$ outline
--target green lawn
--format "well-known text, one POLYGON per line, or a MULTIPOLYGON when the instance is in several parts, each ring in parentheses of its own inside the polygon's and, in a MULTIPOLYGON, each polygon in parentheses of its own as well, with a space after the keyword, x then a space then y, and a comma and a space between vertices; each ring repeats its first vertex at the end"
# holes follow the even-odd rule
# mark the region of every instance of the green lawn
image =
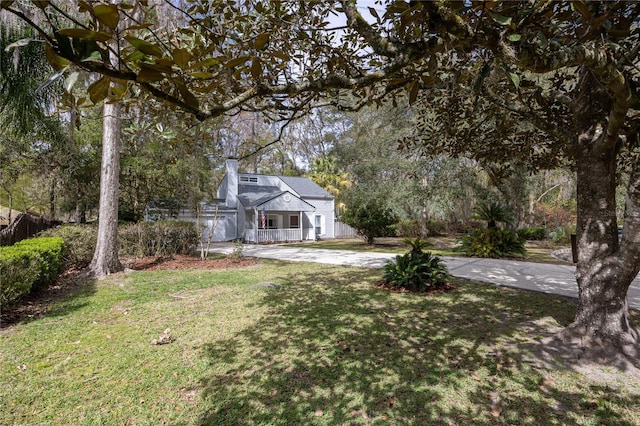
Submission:
POLYGON ((461 281, 453 292, 429 296, 389 292, 373 286, 381 271, 313 264, 265 261, 260 265, 238 270, 137 272, 112 276, 101 282, 92 282, 53 305, 48 314, 0 329, 0 425, 159 425, 246 425, 427 424, 628 425, 640 424, 639 393, 598 384, 575 372, 562 369, 546 370, 530 358, 531 340, 546 334, 548 327, 567 325, 575 308, 571 299, 461 281), (149 343, 170 327, 174 342, 162 346, 149 343))
MULTIPOLYGON (((359 238, 337 239, 331 239, 308 242, 286 244, 286 246, 297 247, 330 249, 337 250, 370 251, 402 254, 407 252, 410 248, 403 242, 404 238, 387 237, 383 238, 376 238, 374 245, 368 244, 364 240, 359 238)), ((549 255, 552 251, 567 246, 555 244, 550 241, 530 241, 525 244, 528 256, 522 260, 534 262, 561 264, 567 264, 549 255)), ((431 237, 426 240, 434 245, 427 250, 438 256, 462 256, 462 253, 456 250, 458 238, 452 237, 431 237)))

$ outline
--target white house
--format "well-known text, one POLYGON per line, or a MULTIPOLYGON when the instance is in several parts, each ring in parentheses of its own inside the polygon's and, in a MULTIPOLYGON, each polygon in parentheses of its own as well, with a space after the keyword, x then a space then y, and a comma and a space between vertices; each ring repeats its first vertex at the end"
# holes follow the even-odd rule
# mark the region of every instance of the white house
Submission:
MULTIPOLYGON (((217 190, 217 200, 202 207, 201 220, 204 225, 214 229, 213 241, 242 240, 248 242, 275 242, 309 240, 324 238, 334 238, 334 197, 308 178, 242 173, 238 173, 238 161, 230 158, 226 162, 226 173, 217 190)), ((192 221, 196 220, 194 213, 188 210, 182 210, 177 219, 192 221)))

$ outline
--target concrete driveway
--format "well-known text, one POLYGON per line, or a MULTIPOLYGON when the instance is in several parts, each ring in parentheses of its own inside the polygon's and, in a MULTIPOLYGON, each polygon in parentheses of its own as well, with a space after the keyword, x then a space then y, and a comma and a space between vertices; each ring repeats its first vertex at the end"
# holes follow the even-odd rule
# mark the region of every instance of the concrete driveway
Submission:
MULTIPOLYGON (((575 267, 571 265, 558 265, 509 260, 451 257, 442 257, 452 276, 511 287, 577 298, 578 293, 575 278, 575 267)), ((327 264, 376 268, 381 268, 390 260, 395 258, 396 254, 389 253, 363 252, 279 246, 281 245, 246 245, 242 246, 244 255, 254 257, 290 261, 314 262, 327 264)), ((628 292, 629 307, 640 310, 640 279, 636 278, 628 292)), ((233 251, 233 244, 221 243, 212 246, 211 251, 228 254, 233 251)))

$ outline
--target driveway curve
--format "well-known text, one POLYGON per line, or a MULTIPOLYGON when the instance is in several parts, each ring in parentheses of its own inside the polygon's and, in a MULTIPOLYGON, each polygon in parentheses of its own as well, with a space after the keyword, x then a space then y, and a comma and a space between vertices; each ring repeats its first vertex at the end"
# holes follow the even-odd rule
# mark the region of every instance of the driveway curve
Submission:
MULTIPOLYGON (((559 265, 510 260, 452 257, 442 257, 448 267, 450 274, 456 277, 480 281, 505 286, 577 298, 578 291, 575 276, 575 265, 559 265)), ((311 262, 328 264, 374 268, 381 268, 390 260, 395 258, 396 254, 386 253, 292 247, 277 245, 246 245, 242 246, 244 255, 254 257, 290 261, 311 262)), ((636 278, 628 292, 629 307, 640 310, 640 279, 636 278)), ((233 251, 233 244, 221 243, 212 246, 210 251, 228 254, 233 251)))

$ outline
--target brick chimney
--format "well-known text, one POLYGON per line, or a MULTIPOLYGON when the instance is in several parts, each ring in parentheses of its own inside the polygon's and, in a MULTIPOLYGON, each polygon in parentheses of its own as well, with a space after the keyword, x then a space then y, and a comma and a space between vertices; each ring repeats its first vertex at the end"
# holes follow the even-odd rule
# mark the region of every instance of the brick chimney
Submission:
POLYGON ((227 189, 226 197, 225 202, 226 207, 231 208, 237 208, 238 198, 238 184, 239 180, 238 173, 238 160, 234 158, 228 158, 226 161, 226 167, 227 189))

